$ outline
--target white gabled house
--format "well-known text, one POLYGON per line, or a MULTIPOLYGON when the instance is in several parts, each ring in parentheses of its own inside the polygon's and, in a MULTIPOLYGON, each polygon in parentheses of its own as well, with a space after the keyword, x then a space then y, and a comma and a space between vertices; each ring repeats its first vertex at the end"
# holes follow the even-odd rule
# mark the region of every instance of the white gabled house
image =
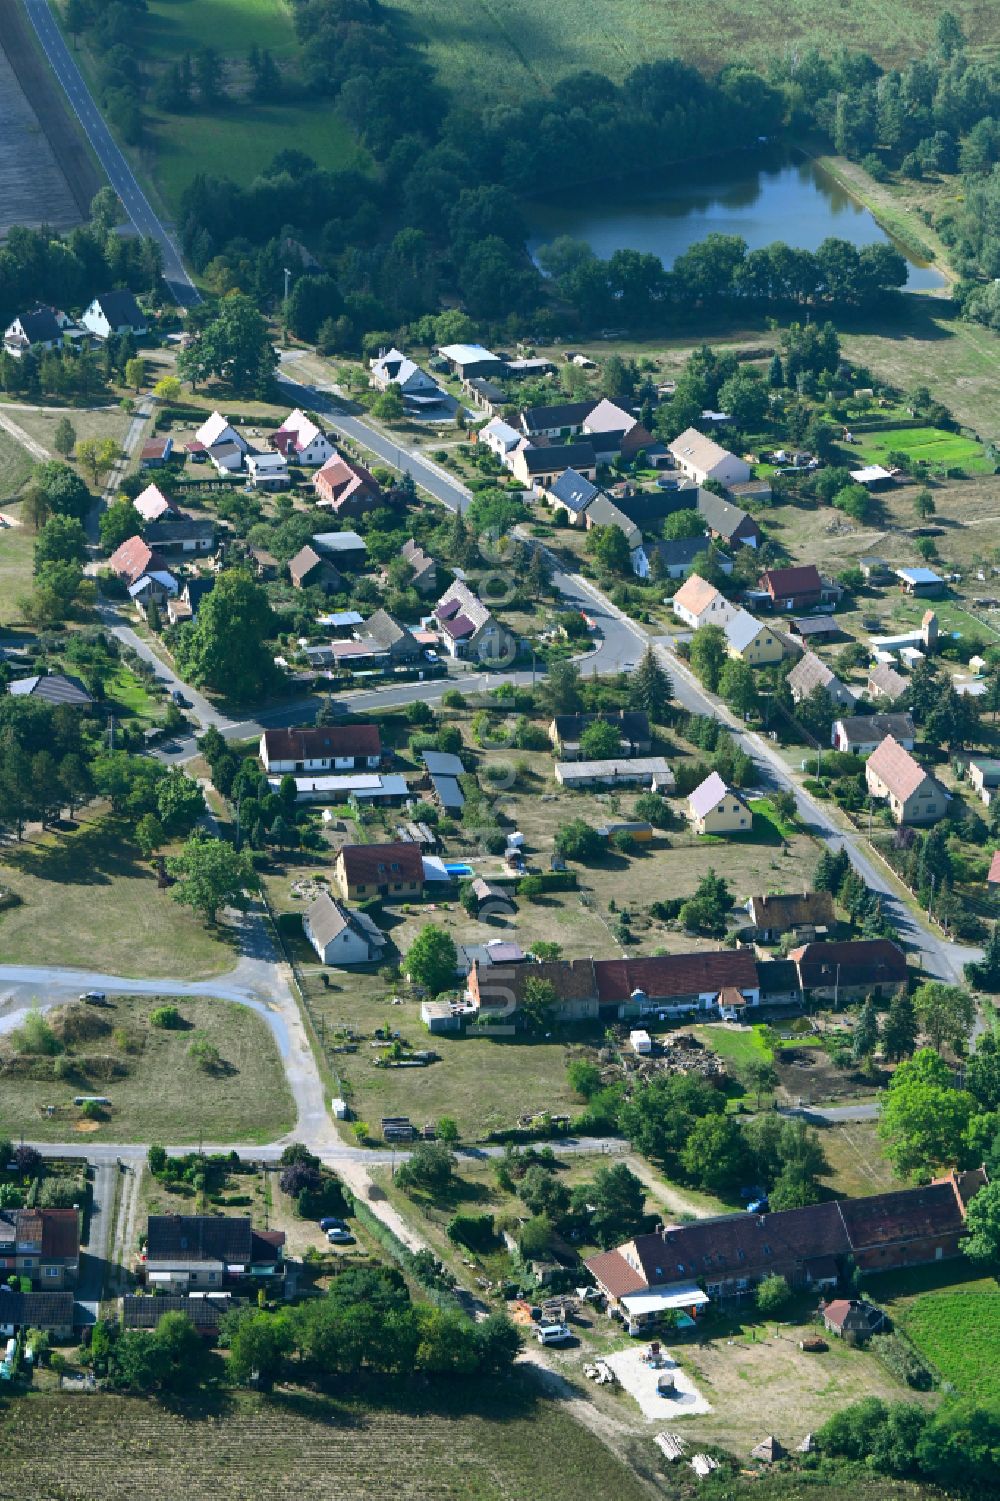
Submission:
POLYGON ((323 466, 335 453, 333 445, 312 419, 299 409, 294 409, 284 421, 280 429, 272 435, 272 443, 277 452, 292 462, 305 466, 323 466))
POLYGON ((397 386, 402 395, 421 395, 426 396, 440 394, 437 382, 413 361, 395 347, 370 361, 370 385, 382 393, 392 385, 397 386))
POLYGON ((106 339, 113 335, 125 335, 144 336, 148 331, 148 321, 131 291, 119 289, 96 296, 81 317, 81 325, 98 338, 106 339))
POLYGON ((29 351, 58 349, 62 347, 66 333, 76 327, 68 315, 56 308, 40 306, 28 313, 16 317, 4 332, 4 350, 15 358, 19 358, 29 351))
POLYGON ((196 442, 202 443, 207 450, 220 445, 236 444, 245 454, 249 447, 248 443, 220 412, 214 411, 195 433, 196 442))

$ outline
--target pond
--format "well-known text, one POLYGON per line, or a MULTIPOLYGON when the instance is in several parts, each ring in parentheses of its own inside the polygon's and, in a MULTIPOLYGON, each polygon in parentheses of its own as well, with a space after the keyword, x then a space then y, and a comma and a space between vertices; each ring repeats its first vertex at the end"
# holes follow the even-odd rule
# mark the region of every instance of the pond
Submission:
MULTIPOLYGON (((815 250, 826 237, 843 238, 858 246, 891 240, 872 215, 819 166, 782 148, 770 148, 728 159, 676 165, 666 169, 659 183, 646 179, 574 190, 527 204, 528 248, 533 256, 539 246, 565 234, 584 241, 604 260, 619 248, 655 253, 668 269, 679 255, 712 232, 741 236, 753 250, 781 240, 799 249, 815 250)), ((941 287, 947 280, 936 267, 920 262, 897 243, 909 266, 907 290, 924 291, 941 287)))

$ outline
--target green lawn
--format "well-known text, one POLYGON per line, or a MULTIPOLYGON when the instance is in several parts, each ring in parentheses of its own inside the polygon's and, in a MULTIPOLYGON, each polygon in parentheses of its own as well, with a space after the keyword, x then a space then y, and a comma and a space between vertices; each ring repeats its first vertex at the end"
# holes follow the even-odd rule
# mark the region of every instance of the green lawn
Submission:
POLYGON ((105 686, 106 697, 118 705, 121 711, 131 717, 145 721, 151 726, 163 718, 160 707, 146 689, 142 682, 125 666, 121 665, 105 686))
POLYGON ((286 0, 148 0, 143 30, 149 46, 160 55, 173 57, 205 47, 213 47, 224 55, 245 54, 252 45, 268 49, 277 56, 294 53, 297 47, 291 8, 286 0))
POLYGON ((772 1063, 774 1054, 765 1034, 767 1030, 759 1024, 749 1028, 736 1029, 721 1025, 695 1026, 689 1030, 707 1046, 732 1065, 737 1074, 752 1063, 772 1063))
MULTIPOLYGON (((20 620, 21 615, 18 600, 30 591, 33 573, 34 532, 24 525, 0 527, 0 626, 20 620)), ((21 509, 19 505, 3 504, 4 513, 19 520, 21 509)), ((3 446, 0 442, 0 461, 2 461, 3 446)))
MULTIPOLYGON (((237 1003, 206 998, 176 1002, 186 1025, 182 1030, 165 1030, 149 1025, 149 1014, 159 1002, 153 997, 114 997, 101 1009, 76 1004, 70 1009, 93 1033, 66 1050, 61 1060, 36 1059, 27 1078, 20 1071, 26 1065, 6 1041, 0 1052, 0 1132, 58 1141, 77 1131, 98 1140, 176 1143, 203 1140, 266 1142, 285 1134, 295 1123, 295 1111, 276 1044, 264 1019, 237 1003), (205 1071, 188 1052, 196 1032, 217 1048, 222 1064, 214 1072, 205 1071), (112 1101, 99 1122, 85 1121, 72 1099, 79 1094, 103 1094, 112 1101), (68 1071, 63 1079, 52 1078, 54 1062, 68 1071)), ((59 1012, 53 1014, 57 1036, 59 1012)))
MULTIPOLYGON (((30 478, 35 462, 26 449, 4 430, 0 428, 0 502, 5 506, 10 499, 17 495, 30 478)), ((12 418, 16 418, 16 413, 12 413, 12 418)))
POLYGON ((0 863, 0 882, 21 896, 21 904, 0 913, 0 961, 13 964, 59 964, 113 974, 185 980, 225 973, 235 962, 235 951, 224 941, 226 933, 210 931, 194 913, 173 901, 169 891, 159 890, 151 870, 128 840, 128 829, 115 819, 87 817, 75 831, 53 833, 5 847, 0 863))
POLYGON ((981 445, 958 434, 934 427, 890 429, 858 434, 859 446, 865 461, 877 463, 883 462, 889 452, 894 450, 907 454, 912 461, 923 460, 935 468, 943 469, 957 465, 972 473, 992 473, 994 466, 985 456, 981 445))
POLYGON ((994 1404, 1000 1396, 1000 1374, 995 1353, 1000 1345, 1000 1289, 991 1281, 977 1284, 971 1288, 931 1292, 917 1298, 899 1317, 905 1331, 946 1380, 950 1381, 965 1398, 994 1404))

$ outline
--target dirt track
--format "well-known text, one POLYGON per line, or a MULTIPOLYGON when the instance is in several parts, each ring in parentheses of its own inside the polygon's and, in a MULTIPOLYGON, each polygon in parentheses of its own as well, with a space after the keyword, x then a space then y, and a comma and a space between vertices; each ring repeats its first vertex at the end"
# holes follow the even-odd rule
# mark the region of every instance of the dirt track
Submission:
POLYGON ((0 47, 14 76, 12 80, 0 57, 0 105, 4 126, 0 143, 0 201, 4 202, 0 234, 13 223, 50 223, 63 226, 86 219, 93 196, 105 181, 67 104, 63 90, 37 46, 20 0, 2 0, 0 7, 0 47))

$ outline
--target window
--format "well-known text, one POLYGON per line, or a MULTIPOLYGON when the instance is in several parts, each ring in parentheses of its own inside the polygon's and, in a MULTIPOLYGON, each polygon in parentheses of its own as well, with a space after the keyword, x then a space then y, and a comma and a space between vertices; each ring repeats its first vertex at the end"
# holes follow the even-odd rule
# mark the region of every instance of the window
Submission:
POLYGON ((365 884, 358 884, 355 889, 358 894, 364 893, 366 889, 365 884))
POLYGON ((44 1276, 51 1278, 58 1278, 60 1274, 60 1267, 51 1266, 44 1269, 44 1276))
POLYGON ((25 1268, 30 1268, 33 1264, 33 1258, 29 1257, 24 1257, 22 1260, 22 1266, 25 1268))

